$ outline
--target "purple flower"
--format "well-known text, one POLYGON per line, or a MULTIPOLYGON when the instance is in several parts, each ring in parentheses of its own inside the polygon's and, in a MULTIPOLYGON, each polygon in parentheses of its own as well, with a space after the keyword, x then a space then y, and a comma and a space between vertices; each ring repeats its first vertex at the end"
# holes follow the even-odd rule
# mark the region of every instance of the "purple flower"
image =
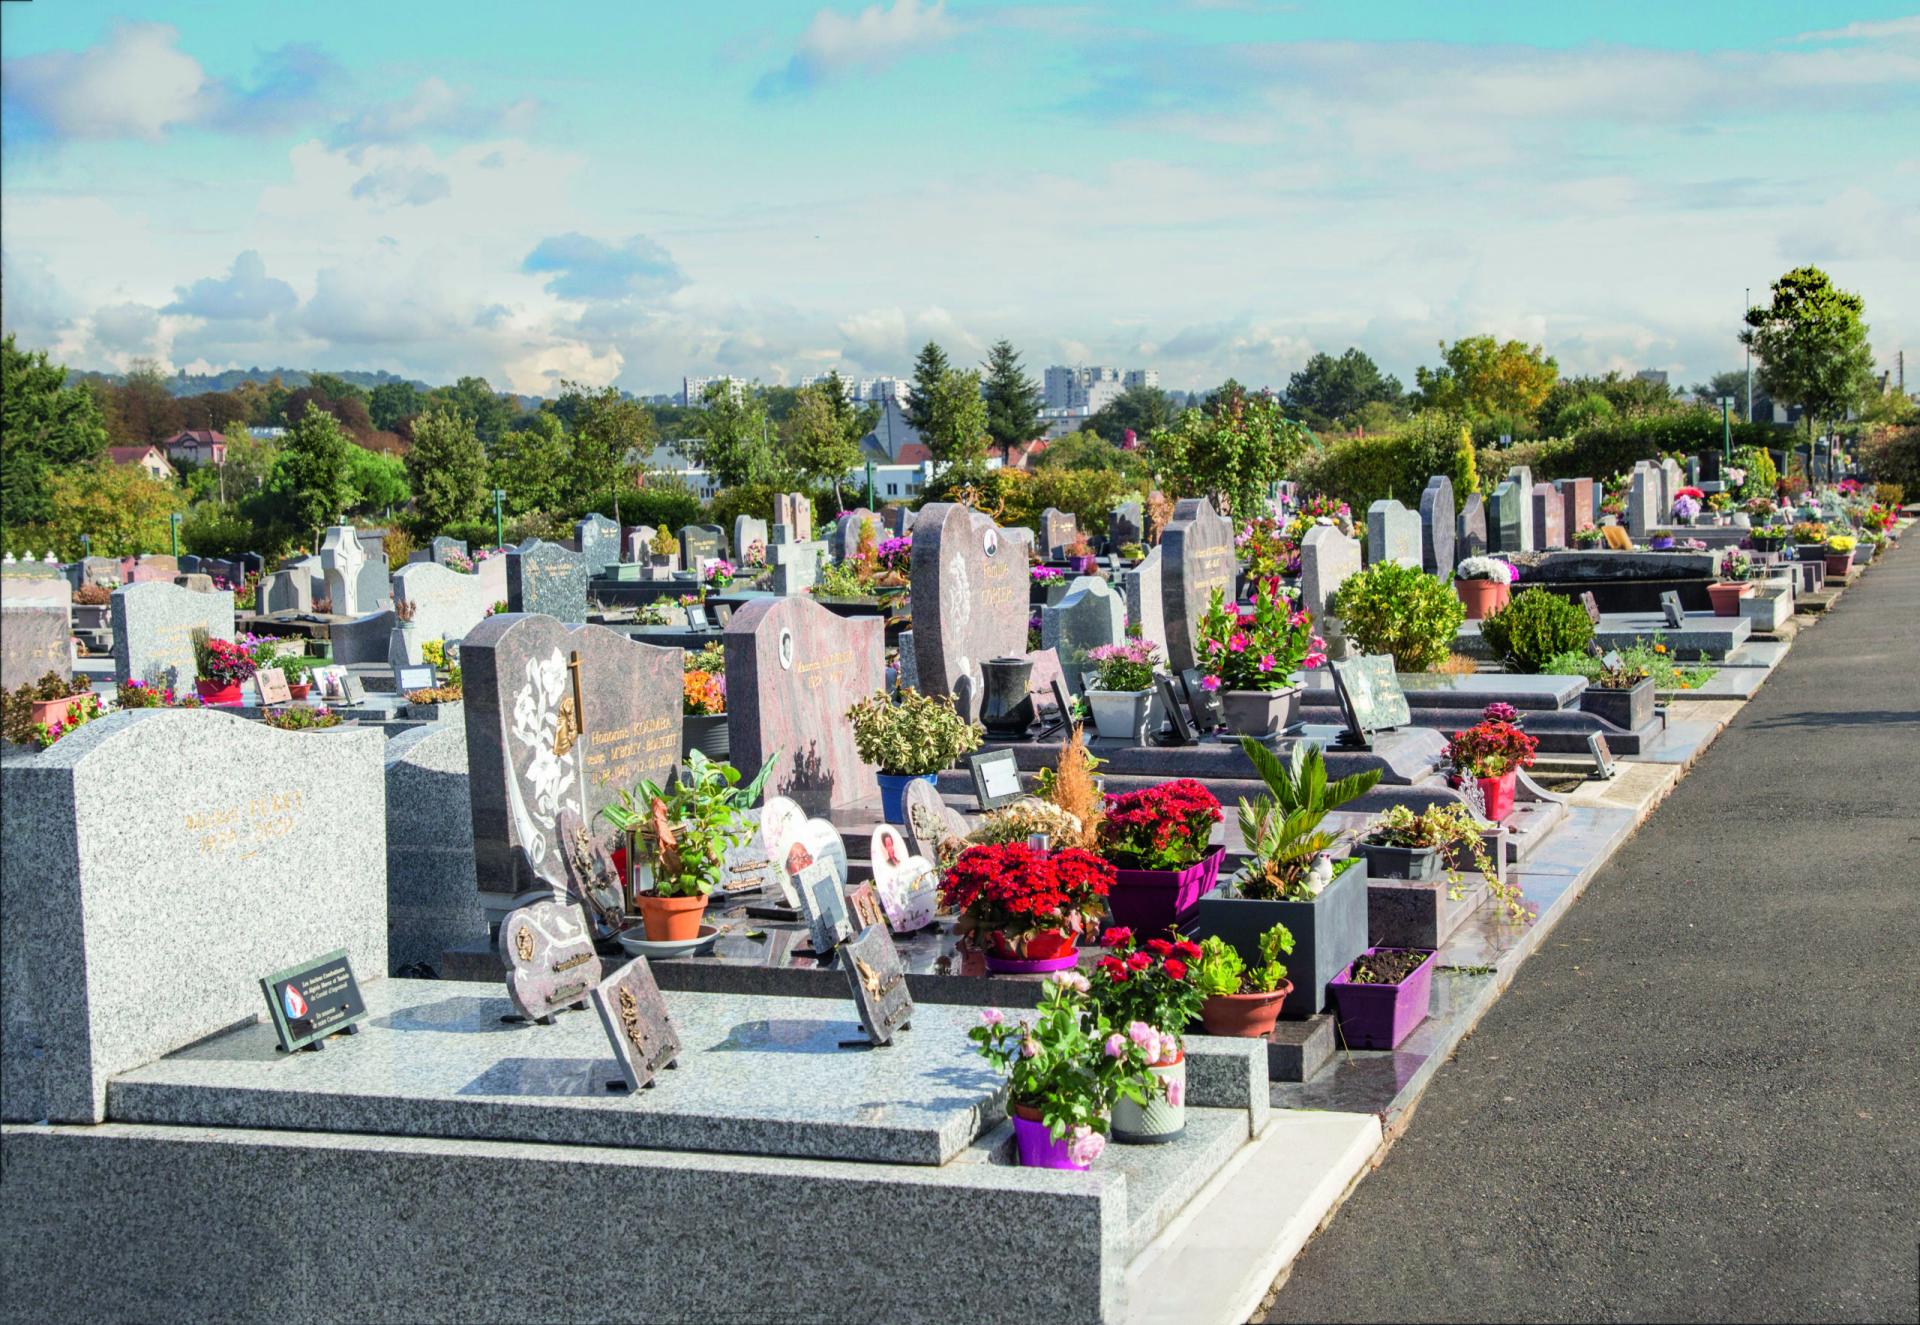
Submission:
POLYGON ((1497 701, 1486 706, 1482 712, 1482 720, 1513 723, 1519 720, 1519 712, 1515 707, 1507 703, 1497 701))
POLYGON ((1109 1035, 1105 1041, 1104 1052, 1110 1058, 1118 1060, 1127 1053, 1127 1040, 1120 1034, 1116 1032, 1109 1035))

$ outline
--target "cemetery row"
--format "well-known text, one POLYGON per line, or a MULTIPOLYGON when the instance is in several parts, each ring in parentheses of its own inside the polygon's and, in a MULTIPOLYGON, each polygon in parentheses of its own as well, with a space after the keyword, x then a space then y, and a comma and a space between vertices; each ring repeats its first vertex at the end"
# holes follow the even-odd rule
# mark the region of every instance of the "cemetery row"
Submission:
MULTIPOLYGON (((1050 511, 1037 540, 960 505, 850 514, 815 541, 803 499, 781 498, 768 521, 666 535, 585 521, 574 540, 477 555, 449 544, 392 573, 351 528, 261 582, 259 612, 161 562, 8 567, 4 1022, 4 1175, 15 1278, 87 1315, 204 1316, 215 1302, 347 1319, 523 1314, 738 1320, 796 1296, 827 1317, 1119 1319, 1151 1292, 1193 1316, 1244 1319, 1296 1230, 1315 1226, 1507 977, 1650 806, 1619 769, 1678 777, 1822 607, 1909 523, 1841 485, 1723 526, 1618 524, 1587 480, 1548 488, 1516 470, 1483 503, 1436 477, 1415 509, 1377 502, 1361 526, 1338 504, 1279 491, 1269 512, 1235 526, 1202 499, 1178 502, 1160 529, 1125 507, 1097 540, 1050 511), (532 1271, 517 1220, 425 1223, 421 1197, 496 1195, 523 1217, 671 1200, 672 1221, 622 1220, 619 1245, 660 1266, 698 1230, 699 1274, 635 1273, 624 1255, 532 1271), (952 1229, 984 1226, 1050 1271, 1002 1302, 952 1270, 952 1229), (807 1253, 767 1248, 763 1210, 805 1201, 807 1253), (260 1195, 297 1184, 302 1232, 260 1239, 260 1195), (1617 551, 1564 548, 1593 526, 1622 534, 1617 551), (111 636, 111 661, 69 651, 89 628, 111 636), (1718 554, 1685 545, 1722 526, 1743 534, 1718 554), (1230 1263, 1177 1235, 1210 1229, 1230 1263), (637 608, 669 600, 679 621, 643 621, 637 608), (1254 1200, 1272 1221, 1234 1234, 1254 1200), (1788 614, 1747 615, 1763 593, 1788 614)), ((1680 520, 1700 516, 1661 465, 1629 478, 1680 520)))

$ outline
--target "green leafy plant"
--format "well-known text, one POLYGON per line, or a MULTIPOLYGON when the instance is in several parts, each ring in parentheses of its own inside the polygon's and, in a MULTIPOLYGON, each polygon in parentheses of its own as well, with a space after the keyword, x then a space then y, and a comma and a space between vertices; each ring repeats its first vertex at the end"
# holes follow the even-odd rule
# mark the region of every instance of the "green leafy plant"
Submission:
POLYGON ((1594 626, 1584 610, 1576 603, 1535 585, 1514 596, 1506 606, 1482 619, 1481 628, 1482 637, 1493 653, 1523 673, 1539 673, 1556 655, 1584 651, 1593 638, 1594 626))
POLYGON ((869 594, 870 588, 862 564, 853 560, 835 562, 823 560, 811 592, 817 597, 860 597, 869 594))
POLYGON ((669 601, 664 597, 657 597, 637 607, 635 618, 636 624, 651 626, 663 626, 671 623, 669 601))
POLYGON ((1249 970, 1236 950, 1219 936, 1208 936, 1200 945, 1202 955, 1195 965, 1195 981, 1204 996, 1229 996, 1240 993, 1272 993, 1286 978, 1288 969, 1278 958, 1292 953, 1296 943, 1286 925, 1276 924, 1259 937, 1260 964, 1249 970))
POLYGON ((1286 763, 1256 738, 1243 736, 1239 744, 1267 788, 1267 794, 1252 801, 1242 798, 1239 803, 1239 824, 1250 858, 1235 880, 1242 897, 1265 900, 1310 900, 1317 892, 1308 876, 1316 855, 1336 845, 1340 836, 1320 828, 1327 814, 1371 790, 1381 780, 1381 770, 1367 769, 1329 783, 1324 755, 1317 743, 1297 741, 1286 763))
POLYGON ((1346 636, 1365 654, 1391 653, 1398 671, 1421 673, 1446 661, 1465 612, 1464 604, 1449 585, 1419 569, 1384 560, 1347 579, 1337 590, 1329 610, 1341 620, 1346 636))
POLYGON ((651 867, 655 894, 666 898, 709 895, 722 876, 726 849, 744 843, 756 829, 745 813, 756 800, 777 763, 778 753, 766 760, 756 778, 742 787, 739 772, 732 765, 710 761, 698 748, 688 752, 684 773, 663 787, 649 779, 617 792, 618 799, 600 812, 616 828, 631 835, 642 860, 651 867))
POLYGON ((1123 544, 1119 549, 1119 554, 1123 559, 1131 561, 1143 559, 1146 554, 1145 548, 1137 542, 1123 544))
POLYGON ((1584 676, 1593 684, 1626 689, 1636 680, 1651 676, 1659 690, 1695 690, 1717 674, 1702 652, 1698 666, 1685 666, 1676 661, 1665 643, 1663 634, 1656 632, 1652 643, 1637 638, 1632 645, 1618 650, 1620 666, 1610 672, 1602 660, 1582 651, 1555 655, 1542 670, 1545 674, 1584 676))
POLYGON ((916 776, 937 773, 951 766, 958 758, 980 747, 985 729, 960 717, 950 697, 933 697, 909 687, 902 692, 898 703, 890 702, 884 693, 877 693, 853 705, 846 714, 854 729, 856 748, 862 759, 890 775, 916 776))
POLYGON ((1431 849, 1438 852, 1450 884, 1450 898, 1457 901, 1465 897, 1465 888, 1455 861, 1462 855, 1469 857, 1512 919, 1528 915, 1518 886, 1500 880, 1483 838, 1488 826, 1476 819, 1462 802, 1451 801, 1434 804, 1417 813, 1404 804, 1391 807, 1370 824, 1362 840, 1366 843, 1412 849, 1431 849))
POLYGON ((657 528, 648 545, 651 553, 655 558, 670 559, 678 555, 680 549, 678 539, 664 525, 657 528))
POLYGON ((268 711, 263 718, 265 724, 280 730, 295 731, 324 729, 339 725, 342 720, 341 716, 323 707, 295 706, 268 711))

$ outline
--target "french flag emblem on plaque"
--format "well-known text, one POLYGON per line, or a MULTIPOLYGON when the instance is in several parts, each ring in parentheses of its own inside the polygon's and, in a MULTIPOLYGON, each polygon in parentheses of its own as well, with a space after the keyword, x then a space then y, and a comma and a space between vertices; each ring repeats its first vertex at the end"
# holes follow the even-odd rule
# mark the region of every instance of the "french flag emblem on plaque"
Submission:
POLYGON ((283 1002, 286 1014, 290 1019, 297 1020, 306 1018, 309 1012, 309 1005, 296 985, 290 983, 283 987, 283 1002))

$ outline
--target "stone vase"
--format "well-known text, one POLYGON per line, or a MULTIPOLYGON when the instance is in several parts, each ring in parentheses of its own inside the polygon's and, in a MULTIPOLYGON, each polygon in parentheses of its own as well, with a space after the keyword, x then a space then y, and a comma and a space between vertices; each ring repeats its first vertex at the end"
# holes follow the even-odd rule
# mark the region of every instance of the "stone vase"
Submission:
POLYGON ((1033 663, 1027 658, 1006 657, 987 660, 982 663, 984 699, 980 720, 990 735, 1008 738, 1024 736, 1034 719, 1035 712, 1028 688, 1033 663))
POLYGON ((1275 738, 1298 721, 1300 691, 1297 686, 1279 690, 1239 690, 1219 692, 1222 705, 1224 725, 1231 734, 1252 736, 1264 740, 1275 738))
POLYGON ((391 667, 424 665, 424 658, 421 651, 418 629, 411 623, 396 623, 389 636, 388 662, 391 667))

